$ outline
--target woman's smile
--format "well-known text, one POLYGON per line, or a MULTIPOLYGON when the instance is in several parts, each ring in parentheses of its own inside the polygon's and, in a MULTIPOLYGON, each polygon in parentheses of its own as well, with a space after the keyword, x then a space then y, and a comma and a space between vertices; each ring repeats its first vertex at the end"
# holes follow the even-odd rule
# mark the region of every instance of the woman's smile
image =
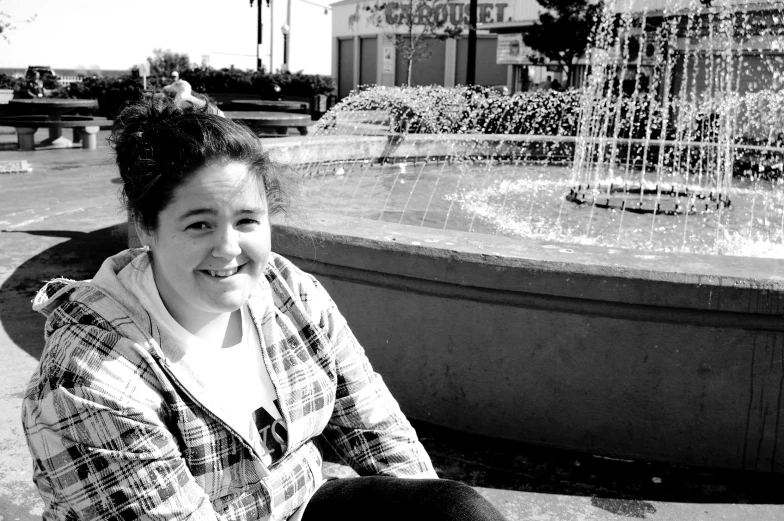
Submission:
POLYGON ((200 272, 205 273, 214 278, 228 278, 240 273, 244 265, 221 269, 219 270, 209 269, 199 270, 200 272))

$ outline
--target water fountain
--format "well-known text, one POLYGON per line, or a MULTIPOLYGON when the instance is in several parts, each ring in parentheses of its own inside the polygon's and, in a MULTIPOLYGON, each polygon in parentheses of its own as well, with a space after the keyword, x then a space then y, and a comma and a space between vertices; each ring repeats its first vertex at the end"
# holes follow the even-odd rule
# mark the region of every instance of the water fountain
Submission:
POLYGON ((715 2, 636 2, 611 1, 590 54, 592 73, 581 92, 551 108, 555 94, 537 93, 521 98, 496 98, 481 89, 372 89, 356 94, 323 120, 321 130, 304 144, 277 142, 273 151, 303 173, 308 200, 305 221, 277 223, 274 248, 317 276, 334 297, 371 359, 409 416, 460 430, 617 457, 764 471, 784 472, 784 435, 780 429, 784 383, 784 259, 784 205, 780 177, 781 146, 777 132, 784 120, 781 55, 771 51, 780 40, 782 3, 715 2), (749 64, 770 66, 769 85, 748 86, 744 69, 749 64))

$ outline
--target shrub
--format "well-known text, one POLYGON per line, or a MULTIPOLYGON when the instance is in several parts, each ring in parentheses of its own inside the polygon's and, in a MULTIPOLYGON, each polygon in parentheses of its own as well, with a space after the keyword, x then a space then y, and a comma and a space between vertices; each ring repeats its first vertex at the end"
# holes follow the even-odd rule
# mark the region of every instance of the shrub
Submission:
MULTIPOLYGON (((335 112, 350 110, 380 110, 389 111, 397 122, 399 132, 407 128, 409 132, 430 133, 487 133, 565 135, 576 135, 579 110, 579 94, 575 91, 560 92, 554 91, 521 92, 511 96, 504 96, 490 88, 475 86, 460 86, 452 88, 436 86, 403 87, 366 87, 353 92, 335 107, 335 112)), ((329 125, 331 121, 328 117, 324 124, 329 125)))
MULTIPOLYGON (((271 87, 276 84, 281 87, 281 92, 276 95, 306 97, 331 92, 334 87, 331 77, 299 73, 284 73, 268 74, 264 72, 229 69, 196 68, 182 73, 181 78, 190 83, 194 92, 203 94, 212 93, 231 93, 259 95, 271 92, 271 87)), ((113 119, 125 105, 141 98, 144 94, 141 79, 128 74, 118 77, 89 77, 80 82, 71 83, 68 87, 60 86, 52 91, 50 97, 63 98, 97 99, 99 103, 98 115, 113 119)), ((23 88, 25 83, 22 79, 15 81, 23 88)))
POLYGON ((606 99, 607 106, 605 106, 607 121, 605 136, 609 137, 642 139, 661 139, 664 122, 662 107, 652 94, 640 93, 635 97, 614 97, 606 99), (620 111, 620 115, 616 114, 620 111))
MULTIPOLYGON (((455 90, 436 86, 428 87, 395 87, 391 88, 375 86, 371 87, 363 87, 353 92, 336 106, 332 114, 344 111, 374 111, 381 110, 390 112, 398 126, 397 131, 421 132, 425 133, 448 132, 452 130, 462 108, 462 102, 455 90)), ((324 122, 329 123, 329 117, 324 122)))
POLYGON ((16 78, 10 75, 4 73, 0 73, 0 89, 6 89, 19 90, 23 89, 26 83, 25 78, 16 78))
MULTIPOLYGON (((26 90, 27 80, 25 77, 14 77, 4 73, 0 73, 0 89, 11 89, 17 92, 21 92, 26 90)), ((45 89, 53 89, 57 88, 56 78, 51 75, 46 75, 42 78, 45 89)))
POLYGON ((205 68, 193 68, 182 73, 182 79, 189 82, 195 92, 205 93, 233 93, 255 95, 266 97, 302 97, 309 98, 318 94, 326 94, 334 91, 334 83, 331 77, 327 76, 305 74, 301 72, 292 73, 288 72, 269 73, 262 71, 243 70, 234 68, 222 69, 205 68), (276 85, 280 87, 280 91, 276 93, 272 87, 276 85))
POLYGON ((68 87, 61 87, 52 93, 54 97, 65 97, 83 99, 97 99, 99 104, 97 114, 111 119, 117 116, 125 105, 140 100, 144 93, 141 79, 135 78, 129 74, 118 77, 89 77, 80 82, 71 83, 68 87))
POLYGON ((488 97, 473 100, 475 115, 483 133, 496 133, 542 135, 576 135, 579 119, 579 93, 573 90, 562 92, 551 90, 516 93, 512 96, 488 97))
POLYGON ((207 67, 205 68, 196 68, 186 71, 181 74, 182 79, 189 82, 192 88, 196 92, 205 93, 209 92, 216 93, 230 92, 246 94, 252 94, 256 92, 256 87, 260 82, 260 76, 264 73, 260 73, 253 71, 245 71, 233 68, 225 69, 215 69, 207 67))
POLYGON ((737 105, 733 113, 737 118, 737 134, 747 141, 770 146, 782 141, 784 133, 784 90, 765 89, 756 92, 738 96, 736 100, 723 104, 723 107, 737 105))
MULTIPOLYGON (((461 86, 450 88, 437 86, 417 87, 362 87, 353 92, 335 107, 335 111, 356 110, 388 110, 398 122, 398 131, 426 133, 459 133, 512 134, 562 136, 576 136, 579 130, 582 98, 579 90, 556 91, 552 90, 527 91, 505 96, 490 88, 477 86, 461 86)), ((663 126, 662 110, 652 96, 644 94, 634 98, 603 99, 600 110, 606 124, 602 127, 608 137, 623 137, 660 139, 663 126), (618 110, 622 111, 619 117, 614 116, 618 110)), ((327 118, 324 125, 329 125, 331 120, 327 118)))
POLYGON ((305 74, 301 71, 293 73, 289 72, 280 72, 267 75, 269 79, 270 83, 277 84, 281 89, 280 95, 284 96, 309 98, 315 95, 324 94, 329 94, 335 90, 335 85, 331 76, 305 74))

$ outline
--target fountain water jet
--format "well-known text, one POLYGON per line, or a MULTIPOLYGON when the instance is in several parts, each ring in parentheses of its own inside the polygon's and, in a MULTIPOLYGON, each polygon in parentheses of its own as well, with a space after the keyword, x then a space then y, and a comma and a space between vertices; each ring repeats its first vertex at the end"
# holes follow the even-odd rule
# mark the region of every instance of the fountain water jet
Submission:
MULTIPOLYGON (((761 8, 759 3, 725 2, 706 8, 696 2, 679 1, 643 3, 632 0, 618 0, 605 3, 605 16, 596 33, 596 46, 592 52, 592 73, 584 91, 580 129, 574 168, 575 184, 597 184, 612 182, 617 167, 624 169, 623 186, 628 185, 632 165, 629 142, 619 139, 619 119, 625 97, 617 89, 630 94, 632 116, 636 113, 639 98, 649 107, 642 145, 642 163, 636 192, 642 204, 648 164, 655 176, 653 186, 660 186, 664 175, 676 172, 692 192, 720 194, 724 200, 731 198, 733 170, 739 150, 746 152, 758 148, 741 142, 740 138, 749 138, 755 121, 743 117, 744 107, 766 91, 749 86, 744 67, 747 55, 761 38, 780 38, 784 28, 777 22, 782 7, 780 2, 769 2, 761 8), (769 15, 772 23, 760 28, 749 23, 760 11, 769 15), (660 110, 658 136, 653 136, 652 114, 660 110), (626 164, 618 162, 620 147, 627 147, 626 164), (608 123, 615 116, 614 134, 608 135, 608 123), (654 163, 647 160, 653 151, 657 157, 654 163), (643 66, 643 53, 649 66, 643 66), (707 62, 705 67, 698 67, 699 62, 707 62), (646 82, 640 81, 647 70, 646 82)), ((773 143, 773 130, 777 125, 771 125, 762 150, 782 153, 773 143)), ((724 205, 708 209, 717 211, 717 235, 721 228, 724 205)), ((781 72, 780 57, 768 57, 764 62, 781 72)), ((647 206, 658 208, 665 194, 657 192, 647 206)), ((766 109, 784 115, 781 103, 770 103, 766 109)), ((773 75, 771 82, 779 82, 767 92, 779 92, 781 79, 773 75)), ((623 202, 625 209, 639 207, 626 197, 623 202)), ((655 227, 658 213, 653 211, 651 230, 655 227)), ((606 204, 595 207, 615 207, 606 204)))

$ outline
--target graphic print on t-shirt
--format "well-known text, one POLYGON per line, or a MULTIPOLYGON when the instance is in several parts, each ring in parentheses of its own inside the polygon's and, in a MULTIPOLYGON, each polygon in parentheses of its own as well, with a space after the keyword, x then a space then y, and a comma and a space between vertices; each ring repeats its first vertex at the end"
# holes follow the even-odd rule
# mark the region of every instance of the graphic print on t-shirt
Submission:
MULTIPOLYGON (((263 407, 259 407, 253 414, 253 418, 263 444, 273 461, 277 460, 283 453, 286 448, 287 431, 282 419, 276 419, 263 407)), ((273 403, 280 412, 280 407, 277 399, 273 403)))

